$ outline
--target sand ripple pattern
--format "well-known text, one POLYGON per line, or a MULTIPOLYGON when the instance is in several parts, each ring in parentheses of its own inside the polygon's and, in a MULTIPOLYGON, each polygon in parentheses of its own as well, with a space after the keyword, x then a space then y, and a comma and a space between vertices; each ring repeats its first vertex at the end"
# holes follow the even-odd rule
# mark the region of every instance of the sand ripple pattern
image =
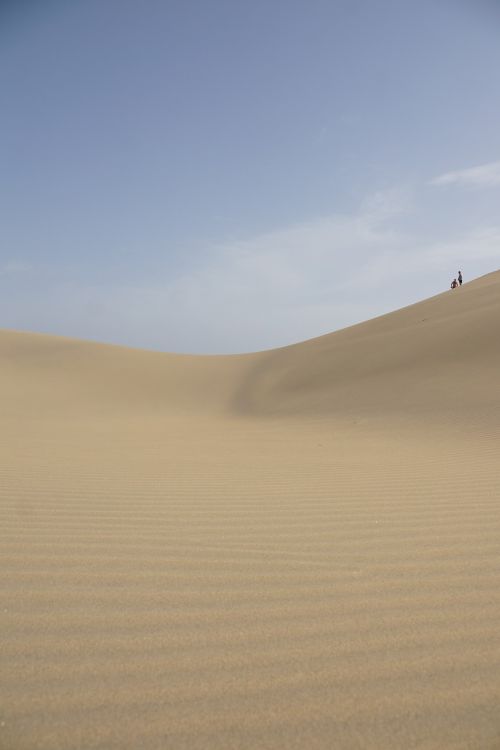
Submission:
MULTIPOLYGON (((207 361, 206 384, 219 367, 225 391, 235 382, 226 401, 203 406, 196 374, 176 398, 159 400, 160 386, 145 393, 157 374, 157 356, 139 352, 126 354, 135 369, 105 395, 102 384, 123 366, 123 352, 87 345, 46 349, 41 338, 2 333, 0 349, 5 354, 0 479, 0 565, 1 605, 0 749, 5 750, 223 750, 259 748, 493 750, 500 747, 500 499, 498 387, 488 392, 489 365, 482 373, 483 397, 474 408, 475 388, 467 392, 470 373, 448 365, 447 378, 455 394, 461 383, 463 409, 451 410, 430 392, 427 409, 376 408, 381 392, 378 379, 370 407, 365 378, 362 406, 332 407, 333 389, 321 415, 295 378, 293 388, 284 369, 268 389, 269 360, 257 375, 256 360, 207 361), (267 400, 278 392, 278 379, 284 383, 283 414, 262 413, 267 400), (75 377, 82 367, 87 374, 76 386, 75 377), (246 381, 248 399, 240 398, 246 381)), ((388 371, 396 393, 400 368, 388 371)))

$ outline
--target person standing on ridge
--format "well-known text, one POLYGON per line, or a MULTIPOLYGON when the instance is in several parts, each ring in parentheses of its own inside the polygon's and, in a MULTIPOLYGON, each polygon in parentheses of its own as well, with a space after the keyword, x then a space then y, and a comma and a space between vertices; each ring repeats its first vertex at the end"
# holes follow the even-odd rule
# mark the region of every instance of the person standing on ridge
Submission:
POLYGON ((462 281, 463 281, 462 277, 462 273, 460 269, 458 272, 458 282, 461 287, 462 285, 462 281))

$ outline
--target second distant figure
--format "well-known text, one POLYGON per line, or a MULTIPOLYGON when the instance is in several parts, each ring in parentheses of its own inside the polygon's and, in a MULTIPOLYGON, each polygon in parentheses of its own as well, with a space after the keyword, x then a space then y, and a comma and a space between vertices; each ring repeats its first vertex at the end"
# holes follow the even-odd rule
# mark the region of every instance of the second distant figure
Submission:
POLYGON ((458 272, 458 282, 460 286, 462 285, 462 281, 463 281, 462 277, 462 273, 460 269, 458 272))
POLYGON ((457 281, 456 278, 454 278, 451 284, 451 289, 455 289, 459 286, 457 281))

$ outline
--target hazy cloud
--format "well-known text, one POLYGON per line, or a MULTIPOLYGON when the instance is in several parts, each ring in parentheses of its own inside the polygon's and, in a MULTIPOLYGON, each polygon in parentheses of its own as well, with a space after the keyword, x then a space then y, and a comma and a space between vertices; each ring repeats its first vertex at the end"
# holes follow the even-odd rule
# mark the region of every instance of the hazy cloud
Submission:
POLYGON ((478 227, 444 233, 439 240, 426 237, 413 223, 419 214, 408 191, 398 189, 378 193, 364 201, 358 211, 319 218, 249 238, 207 247, 182 275, 151 278, 126 284, 62 282, 42 284, 36 293, 16 294, 15 305, 21 312, 6 321, 12 327, 33 327, 32 320, 37 320, 37 329, 79 337, 171 351, 198 353, 234 353, 280 346, 317 336, 395 309, 447 289, 452 276, 460 266, 468 281, 473 267, 476 275, 500 266, 500 226, 478 227))
POLYGON ((406 252, 401 253, 388 250, 374 257, 361 268, 354 283, 364 289, 374 288, 384 284, 390 284, 399 279, 413 279, 419 283, 423 275, 433 273, 438 278, 445 278, 444 274, 448 272, 455 273, 455 266, 464 266, 464 260, 473 258, 475 262, 490 261, 500 264, 500 225, 473 229, 463 236, 424 244, 416 239, 408 240, 406 252))
POLYGON ((197 352, 234 352, 279 346, 326 333, 445 290, 448 286, 448 276, 461 267, 468 269, 464 259, 471 259, 491 270, 492 261, 500 264, 500 227, 476 228, 460 236, 430 242, 402 229, 399 220, 410 211, 410 202, 404 191, 392 190, 366 201, 358 212, 321 218, 237 242, 211 247, 204 255, 205 261, 178 278, 127 289, 118 288, 105 296, 95 289, 101 319, 117 312, 127 333, 137 330, 137 342, 147 329, 153 342, 164 341, 160 349, 197 352))
POLYGON ((434 185, 453 185, 476 188, 488 188, 500 186, 500 161, 498 161, 471 168, 454 171, 446 173, 435 178, 430 183, 434 185))

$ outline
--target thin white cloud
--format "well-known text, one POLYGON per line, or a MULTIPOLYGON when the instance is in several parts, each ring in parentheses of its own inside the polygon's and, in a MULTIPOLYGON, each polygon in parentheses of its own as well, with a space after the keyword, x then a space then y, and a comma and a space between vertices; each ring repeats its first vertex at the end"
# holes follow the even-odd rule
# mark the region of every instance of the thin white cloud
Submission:
POLYGON ((438 186, 454 185, 473 188, 491 188, 500 186, 500 161, 497 161, 471 168, 454 171, 446 173, 435 178, 430 183, 438 186))

